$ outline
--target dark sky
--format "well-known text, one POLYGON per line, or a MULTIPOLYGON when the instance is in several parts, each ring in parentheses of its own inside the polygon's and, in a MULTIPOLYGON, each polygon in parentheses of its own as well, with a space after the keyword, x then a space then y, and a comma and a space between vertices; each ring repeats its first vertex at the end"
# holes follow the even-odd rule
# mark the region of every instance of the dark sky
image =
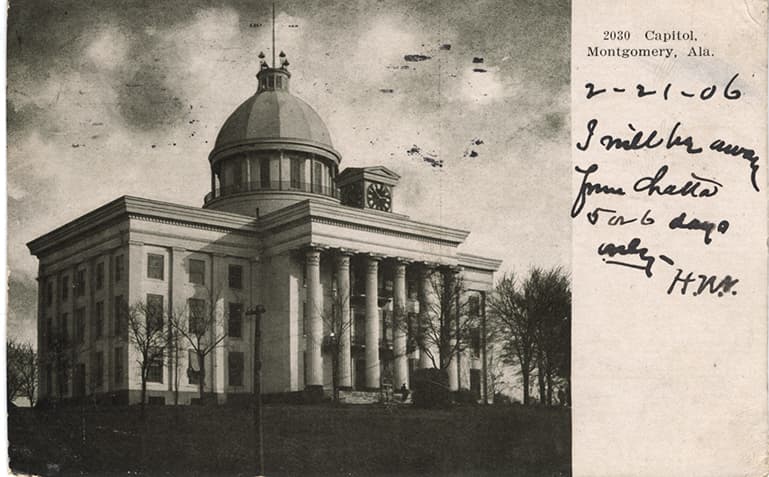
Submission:
MULTIPOLYGON (((382 1, 325 1, 276 3, 278 50, 285 50, 291 63, 291 91, 312 105, 325 120, 345 166, 384 165, 404 176, 395 192, 395 210, 418 220, 472 230, 464 251, 504 259, 503 270, 523 271, 530 265, 570 265, 569 92, 569 2, 548 1, 382 1), (443 168, 432 167, 423 157, 442 159, 443 168), (406 61, 406 55, 423 55, 424 61, 406 61)), ((123 194, 199 206, 210 184, 207 157, 219 126, 241 102, 254 93, 259 50, 270 55, 270 2, 102 2, 97 1, 10 2, 8 31, 8 262, 11 273, 9 335, 33 338, 37 262, 24 243, 123 194)))

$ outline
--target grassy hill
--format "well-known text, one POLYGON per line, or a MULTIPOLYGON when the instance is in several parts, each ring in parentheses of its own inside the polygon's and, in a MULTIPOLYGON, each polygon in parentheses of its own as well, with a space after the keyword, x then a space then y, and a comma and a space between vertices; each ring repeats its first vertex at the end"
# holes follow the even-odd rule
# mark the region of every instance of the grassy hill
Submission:
MULTIPOLYGON (((358 476, 567 476, 570 468, 570 412, 565 409, 526 408, 518 406, 464 406, 441 410, 422 410, 407 406, 266 405, 264 412, 265 467, 267 476, 318 476, 323 475, 358 476)), ((9 415, 9 453, 14 471, 50 475, 56 473, 57 465, 61 474, 121 475, 252 475, 252 411, 233 407, 148 407, 146 420, 140 421, 137 407, 68 408, 53 410, 11 409, 9 415)))

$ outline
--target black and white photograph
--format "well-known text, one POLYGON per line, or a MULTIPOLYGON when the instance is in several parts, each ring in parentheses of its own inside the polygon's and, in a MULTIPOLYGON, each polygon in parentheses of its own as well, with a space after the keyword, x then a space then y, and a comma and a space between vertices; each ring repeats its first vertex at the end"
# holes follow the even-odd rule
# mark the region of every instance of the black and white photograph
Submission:
POLYGON ((572 185, 570 104, 571 6, 570 1, 316 1, 118 2, 31 0, 9 2, 7 17, 7 271, 6 375, 8 467, 19 475, 504 476, 571 476, 572 185))

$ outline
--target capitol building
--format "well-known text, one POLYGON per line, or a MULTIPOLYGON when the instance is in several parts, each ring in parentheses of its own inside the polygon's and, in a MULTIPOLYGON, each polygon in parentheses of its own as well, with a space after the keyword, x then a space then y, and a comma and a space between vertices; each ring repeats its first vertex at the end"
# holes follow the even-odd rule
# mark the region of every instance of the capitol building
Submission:
MULTIPOLYGON (((341 169, 342 157, 334 147, 326 125, 313 108, 290 92, 291 75, 284 54, 270 65, 262 59, 255 93, 238 106, 221 127, 210 156, 210 190, 201 192, 202 208, 125 195, 28 242, 28 249, 39 259, 37 336, 40 361, 40 401, 94 396, 122 403, 139 403, 141 386, 139 359, 124 317, 126 308, 138 303, 151 305, 168 317, 181 310, 212 309, 218 318, 210 334, 222 339, 205 357, 203 371, 191 348, 151 364, 146 380, 149 400, 156 403, 189 402, 198 397, 199 383, 221 403, 248 396, 254 390, 254 311, 262 306, 261 325, 262 394, 274 396, 331 391, 334 375, 341 390, 375 392, 385 387, 410 388, 413 370, 436 365, 410 328, 396 324, 401 314, 408 320, 425 313, 436 299, 429 283, 435 273, 462 277, 468 313, 484 319, 486 297, 501 261, 460 252, 469 231, 416 221, 392 207, 400 178, 397 172, 378 165, 341 169), (335 335, 327 317, 339 316, 343 325, 335 335), (49 359, 55 350, 59 359, 49 359)), ((482 396, 484 345, 479 326, 469 331, 467 345, 445 358, 449 390, 467 389, 482 396)))

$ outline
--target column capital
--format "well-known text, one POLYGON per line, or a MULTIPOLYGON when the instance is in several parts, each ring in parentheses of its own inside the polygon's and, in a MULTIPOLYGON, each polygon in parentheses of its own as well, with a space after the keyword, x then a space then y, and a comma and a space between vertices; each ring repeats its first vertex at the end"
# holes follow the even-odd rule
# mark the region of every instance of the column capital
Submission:
POLYGON ((407 263, 403 261, 397 260, 396 260, 393 267, 394 271, 394 276, 397 278, 405 278, 406 273, 406 269, 407 263))
POLYGON ((366 253, 364 254, 369 262, 373 261, 377 262, 381 261, 385 259, 385 256, 381 254, 373 253, 366 253))
POLYGON ((337 253, 335 256, 335 261, 337 265, 338 268, 347 269, 349 269, 350 263, 350 259, 351 255, 349 254, 337 253))
POLYGON ((343 248, 339 247, 341 248, 334 248, 333 250, 337 256, 341 256, 350 257, 358 252, 356 250, 348 248, 343 248))
POLYGON ((379 263, 381 260, 381 258, 374 257, 372 256, 368 256, 367 259, 367 272, 370 274, 374 274, 378 272, 378 267, 379 263))
POLYGON ((305 254, 306 260, 308 265, 319 265, 320 261, 320 249, 312 248, 305 250, 305 254))

